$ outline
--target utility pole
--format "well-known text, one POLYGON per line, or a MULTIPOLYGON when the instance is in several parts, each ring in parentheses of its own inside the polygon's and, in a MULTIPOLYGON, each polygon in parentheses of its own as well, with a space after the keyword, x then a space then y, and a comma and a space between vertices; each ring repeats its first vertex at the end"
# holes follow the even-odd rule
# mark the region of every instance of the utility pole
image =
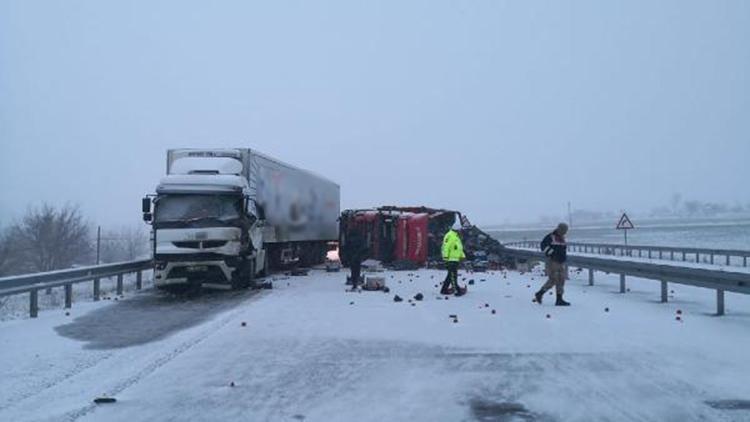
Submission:
POLYGON ((99 265, 100 261, 100 254, 101 234, 101 226, 97 226, 97 237, 96 256, 96 265, 99 265))

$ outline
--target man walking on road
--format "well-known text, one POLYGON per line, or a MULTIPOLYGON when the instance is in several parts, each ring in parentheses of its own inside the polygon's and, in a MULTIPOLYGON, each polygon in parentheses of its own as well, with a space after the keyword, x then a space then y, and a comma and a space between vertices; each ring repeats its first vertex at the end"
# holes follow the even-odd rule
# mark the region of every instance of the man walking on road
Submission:
POLYGON ((458 274, 458 268, 461 260, 465 259, 463 245, 459 235, 452 227, 444 236, 442 247, 442 256, 447 270, 447 274, 442 286, 440 293, 445 295, 455 293, 456 297, 464 294, 466 290, 459 287, 457 282, 458 274))
POLYGON ((351 272, 350 280, 352 287, 352 291, 355 291, 360 283, 361 275, 361 268, 362 262, 366 259, 368 252, 366 241, 359 227, 355 227, 349 234, 345 241, 346 243, 346 250, 348 254, 348 262, 351 272))
POLYGON ((565 237, 568 231, 568 225, 564 223, 560 223, 555 230, 545 236, 541 243, 541 248, 546 257, 546 272, 548 280, 535 295, 536 302, 541 305, 545 293, 554 286, 556 289, 556 306, 568 306, 571 304, 563 299, 564 288, 564 284, 567 277, 567 267, 566 263, 567 253, 567 249, 565 237))

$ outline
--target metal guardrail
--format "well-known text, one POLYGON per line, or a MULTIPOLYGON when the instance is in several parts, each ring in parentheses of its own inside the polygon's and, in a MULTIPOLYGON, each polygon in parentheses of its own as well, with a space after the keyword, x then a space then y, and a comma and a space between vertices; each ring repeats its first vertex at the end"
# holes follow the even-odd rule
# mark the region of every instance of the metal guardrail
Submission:
MULTIPOLYGON (((708 257, 710 265, 715 263, 715 257, 725 257, 725 264, 729 266, 736 262, 740 265, 738 261, 731 258, 741 258, 741 266, 747 267, 750 251, 746 250, 720 249, 638 245, 619 245, 615 244, 567 242, 569 251, 595 254, 652 258, 675 260, 690 262, 688 258, 695 256, 695 262, 700 262, 700 256, 708 257)), ((539 242, 531 241, 507 242, 505 246, 528 248, 534 249, 539 247, 539 242)))
MULTIPOLYGON (((733 272, 715 269, 694 268, 671 265, 640 262, 591 257, 568 255, 567 262, 568 266, 588 269, 588 282, 589 286, 594 286, 594 271, 619 274, 620 278, 620 293, 626 293, 626 276, 656 280, 661 282, 661 302, 666 303, 668 299, 668 282, 712 289, 716 289, 717 305, 717 315, 724 315, 725 311, 724 300, 724 293, 727 291, 745 294, 750 294, 750 273, 733 272)), ((544 261, 546 257, 542 252, 517 249, 505 247, 504 253, 515 258, 544 261)))
POLYGON ((34 318, 38 316, 38 294, 39 290, 62 286, 64 286, 65 296, 65 309, 72 307, 72 288, 73 284, 93 281, 93 296, 95 301, 100 300, 100 279, 117 276, 117 294, 121 295, 123 291, 123 275, 130 273, 136 273, 136 289, 142 289, 142 271, 152 268, 152 259, 144 259, 133 261, 107 264, 55 271, 14 276, 0 278, 0 297, 29 293, 29 307, 30 317, 34 318))

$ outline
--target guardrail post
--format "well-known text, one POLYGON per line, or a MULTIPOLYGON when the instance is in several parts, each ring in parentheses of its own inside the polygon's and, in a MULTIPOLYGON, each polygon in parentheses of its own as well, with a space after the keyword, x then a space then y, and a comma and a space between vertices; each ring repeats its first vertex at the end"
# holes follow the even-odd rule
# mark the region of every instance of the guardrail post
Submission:
POLYGON ((674 251, 670 251, 670 260, 674 261, 674 251))
POLYGON ((722 289, 717 289, 717 315, 721 316, 725 314, 724 292, 724 290, 722 289))
POLYGON ((625 278, 625 274, 620 274, 620 293, 625 293, 626 291, 625 278))
POLYGON ((64 286, 65 300, 65 304, 63 308, 68 309, 72 307, 72 284, 65 284, 64 286))
POLYGON ((696 252, 696 263, 699 263, 700 262, 699 255, 700 257, 700 253, 698 252, 696 252))
POLYGON ((652 257, 651 249, 648 249, 648 258, 651 259, 652 257))
POLYGON ((743 266, 746 267, 747 265, 747 257, 743 257, 743 266))
POLYGON ((727 255, 726 258, 726 265, 729 266, 730 264, 730 255, 727 255))
POLYGON ((682 253, 682 260, 683 262, 686 261, 686 253, 684 250, 682 253))
POLYGON ((640 258, 642 255, 642 250, 640 249, 638 249, 638 257, 640 258))
POLYGON ((668 301, 668 283, 662 279, 661 284, 661 302, 663 303, 667 303, 668 301))
POLYGON ((123 274, 118 274, 117 277, 117 282, 116 293, 118 296, 123 294, 123 274))
POLYGON ((710 255, 710 264, 712 264, 713 266, 714 262, 714 255, 712 252, 710 255))
POLYGON ((140 269, 136 274, 136 289, 138 290, 142 289, 142 272, 140 269))
POLYGON ((94 285, 93 288, 93 297, 94 301, 99 301, 100 299, 100 278, 99 280, 98 278, 93 280, 94 285))
POLYGON ((588 274, 588 280, 589 286, 593 286, 594 284, 594 270, 590 268, 589 267, 588 274))
POLYGON ((30 312, 30 317, 33 318, 37 318, 38 316, 38 291, 39 290, 36 289, 29 291, 30 295, 30 308, 29 306, 30 312))
POLYGON ((662 251, 660 249, 659 251, 659 259, 662 259, 663 257, 662 251))

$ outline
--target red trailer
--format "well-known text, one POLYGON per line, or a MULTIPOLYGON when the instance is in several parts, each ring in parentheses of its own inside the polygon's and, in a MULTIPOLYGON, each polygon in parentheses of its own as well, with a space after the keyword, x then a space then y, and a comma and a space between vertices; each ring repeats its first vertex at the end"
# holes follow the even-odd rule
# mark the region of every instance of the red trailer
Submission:
MULTIPOLYGON (((346 238, 350 230, 362 230, 370 250, 370 257, 385 263, 401 262, 421 266, 426 264, 430 260, 440 261, 440 248, 443 236, 461 214, 453 211, 420 207, 392 207, 388 206, 374 209, 354 210, 347 210, 343 212, 340 221, 340 256, 346 257, 346 238)), ((348 265, 344 258, 341 263, 348 265)))
POLYGON ((407 260, 410 246, 409 241, 409 215, 407 214, 399 215, 396 223, 394 256, 393 259, 397 261, 407 260))
POLYGON ((428 229, 429 215, 425 213, 416 214, 410 215, 408 221, 408 251, 406 259, 423 266, 426 263, 428 254, 428 248, 427 244, 428 240, 428 229))

